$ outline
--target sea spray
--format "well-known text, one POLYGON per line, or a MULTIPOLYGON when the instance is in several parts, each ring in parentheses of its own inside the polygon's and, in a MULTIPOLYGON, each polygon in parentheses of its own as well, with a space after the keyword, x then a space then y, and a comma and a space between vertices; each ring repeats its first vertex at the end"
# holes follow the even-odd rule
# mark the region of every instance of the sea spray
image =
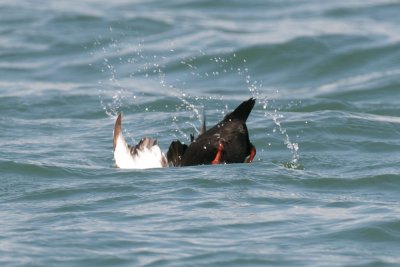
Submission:
MULTIPOLYGON (((196 123, 189 120, 184 121, 198 134, 198 128, 201 124, 201 110, 206 109, 210 101, 221 103, 224 107, 216 110, 224 116, 230 110, 222 95, 218 97, 214 96, 194 96, 186 92, 188 87, 187 80, 196 79, 202 81, 216 78, 216 84, 226 76, 234 74, 242 78, 243 85, 259 103, 264 111, 264 117, 271 119, 283 137, 283 143, 291 153, 291 160, 283 165, 289 168, 300 168, 299 144, 291 141, 290 137, 282 123, 284 117, 277 108, 270 112, 268 106, 270 97, 264 92, 266 90, 261 81, 253 79, 247 66, 247 59, 240 56, 240 52, 231 52, 220 55, 209 55, 203 50, 198 50, 196 54, 189 57, 182 57, 177 64, 169 59, 177 52, 172 48, 168 49, 164 55, 160 56, 152 55, 145 51, 143 39, 132 51, 125 63, 131 64, 133 68, 128 77, 133 80, 142 80, 157 81, 163 93, 179 100, 182 104, 176 106, 175 110, 179 112, 183 110, 192 112, 190 119, 196 119, 196 123), (187 69, 182 77, 177 78, 170 72, 181 66, 187 69), (205 62, 213 62, 212 67, 204 68, 205 62)), ((136 102, 138 97, 139 93, 125 87, 120 82, 118 76, 118 67, 113 64, 119 64, 124 60, 120 57, 112 63, 107 56, 112 57, 113 53, 120 54, 119 43, 113 38, 107 48, 102 47, 101 51, 104 55, 101 72, 108 74, 108 78, 98 83, 104 87, 99 90, 99 98, 101 106, 108 116, 113 117, 120 111, 136 102), (109 90, 103 88, 110 85, 113 89, 111 98, 109 90)), ((171 120, 173 128, 172 137, 189 141, 189 134, 183 129, 177 116, 172 116, 171 120)), ((150 107, 145 107, 146 112, 150 107)))

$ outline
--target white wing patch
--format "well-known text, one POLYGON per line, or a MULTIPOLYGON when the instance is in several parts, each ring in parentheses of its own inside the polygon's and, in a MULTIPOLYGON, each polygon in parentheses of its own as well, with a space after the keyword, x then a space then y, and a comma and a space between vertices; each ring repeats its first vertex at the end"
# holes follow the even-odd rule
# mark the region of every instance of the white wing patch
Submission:
POLYGON ((143 147, 140 149, 136 150, 136 153, 132 154, 127 144, 120 128, 121 125, 116 125, 113 133, 117 133, 116 136, 114 134, 114 157, 116 166, 122 169, 137 169, 158 168, 167 167, 167 161, 165 156, 158 145, 154 145, 149 148, 147 147, 143 147))

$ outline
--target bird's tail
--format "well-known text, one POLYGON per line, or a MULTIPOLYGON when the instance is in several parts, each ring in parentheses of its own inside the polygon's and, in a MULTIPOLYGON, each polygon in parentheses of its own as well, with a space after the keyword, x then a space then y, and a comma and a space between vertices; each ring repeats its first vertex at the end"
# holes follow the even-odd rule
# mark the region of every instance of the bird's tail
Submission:
POLYGON ((230 113, 225 116, 224 120, 234 119, 237 120, 241 120, 245 122, 250 114, 255 104, 256 99, 252 98, 250 98, 250 99, 241 103, 234 111, 230 113))
POLYGON ((131 155, 129 146, 128 146, 122 133, 122 127, 121 129, 122 119, 122 115, 120 112, 115 123, 113 137, 113 146, 115 163, 117 167, 122 168, 126 165, 125 163, 130 161, 131 159, 131 155))

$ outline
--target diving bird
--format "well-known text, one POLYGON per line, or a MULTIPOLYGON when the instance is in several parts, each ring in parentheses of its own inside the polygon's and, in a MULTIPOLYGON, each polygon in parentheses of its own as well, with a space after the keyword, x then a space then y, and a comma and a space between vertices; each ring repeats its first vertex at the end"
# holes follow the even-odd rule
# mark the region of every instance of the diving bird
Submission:
POLYGON ((138 144, 134 146, 127 145, 127 144, 123 135, 121 126, 122 122, 122 115, 123 114, 119 113, 115 123, 113 137, 114 135, 113 142, 114 156, 116 167, 123 169, 139 169, 156 168, 167 167, 168 165, 167 159, 157 144, 157 140, 152 138, 146 137, 140 140, 138 144))
POLYGON ((234 163, 252 162, 256 154, 256 148, 250 141, 246 121, 255 104, 255 99, 251 98, 243 102, 232 112, 226 115, 223 120, 208 130, 205 129, 205 117, 203 121, 203 130, 195 140, 192 136, 192 141, 189 145, 183 144, 178 140, 172 142, 167 153, 167 158, 170 165, 177 166, 185 166, 209 164, 234 163))

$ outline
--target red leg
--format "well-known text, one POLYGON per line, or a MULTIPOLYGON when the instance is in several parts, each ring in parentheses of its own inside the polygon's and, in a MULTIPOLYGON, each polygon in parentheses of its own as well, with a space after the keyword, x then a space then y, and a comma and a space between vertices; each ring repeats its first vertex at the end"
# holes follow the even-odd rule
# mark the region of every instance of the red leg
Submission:
POLYGON ((221 162, 222 153, 224 148, 222 143, 219 143, 219 144, 218 148, 217 153, 214 159, 211 163, 212 164, 220 164, 221 162))
POLYGON ((256 154, 256 149, 254 145, 252 143, 251 146, 251 150, 250 155, 246 162, 248 163, 252 163, 254 158, 256 154))

